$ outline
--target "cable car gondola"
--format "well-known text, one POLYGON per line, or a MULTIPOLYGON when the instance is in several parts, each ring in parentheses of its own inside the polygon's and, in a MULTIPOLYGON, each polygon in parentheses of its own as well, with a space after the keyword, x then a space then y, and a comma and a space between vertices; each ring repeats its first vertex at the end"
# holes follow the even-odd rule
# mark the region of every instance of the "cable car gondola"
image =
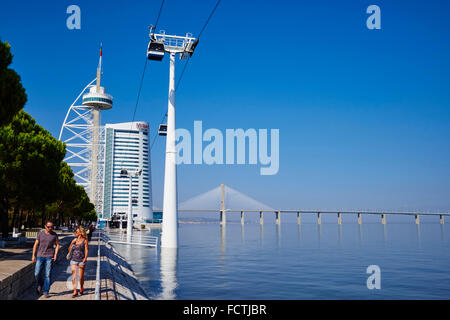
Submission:
POLYGON ((148 46, 147 53, 147 57, 149 60, 162 61, 163 57, 164 57, 165 51, 164 44, 160 42, 159 43, 156 39, 152 38, 148 46))
POLYGON ((160 124, 159 127, 158 134, 161 136, 167 136, 167 124, 160 124))

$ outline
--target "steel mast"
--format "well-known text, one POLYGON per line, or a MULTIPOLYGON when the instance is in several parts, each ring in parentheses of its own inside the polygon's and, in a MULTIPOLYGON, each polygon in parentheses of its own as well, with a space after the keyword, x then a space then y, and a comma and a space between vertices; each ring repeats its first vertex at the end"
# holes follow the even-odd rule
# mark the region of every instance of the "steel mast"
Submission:
POLYGON ((100 131, 101 127, 100 116, 100 111, 112 108, 112 97, 105 93, 105 89, 101 85, 102 55, 102 44, 100 50, 99 62, 97 70, 96 85, 95 87, 91 87, 90 92, 84 95, 82 100, 83 105, 91 106, 92 122, 92 144, 91 161, 90 190, 90 201, 94 204, 97 214, 101 216, 103 209, 103 169, 102 165, 104 156, 100 151, 100 131))
MULTIPOLYGON (((98 165, 99 138, 100 116, 100 108, 96 105, 92 107, 91 113, 93 118, 92 146, 92 153, 91 155, 92 159, 91 178, 91 182, 90 197, 91 201, 97 209, 98 199, 97 195, 98 165)), ((101 74, 102 50, 102 45, 100 48, 99 66, 98 64, 96 79, 96 92, 100 92, 101 74)))
POLYGON ((178 248, 178 242, 177 190, 176 158, 175 133, 176 126, 175 107, 175 60, 176 54, 180 54, 180 59, 185 59, 188 54, 192 55, 199 40, 192 37, 192 34, 188 33, 184 36, 166 35, 163 30, 158 34, 153 33, 153 27, 150 28, 150 42, 148 46, 147 53, 147 59, 161 61, 165 52, 170 54, 169 86, 168 97, 167 129, 164 186, 163 213, 161 243, 161 247, 170 248, 178 248))

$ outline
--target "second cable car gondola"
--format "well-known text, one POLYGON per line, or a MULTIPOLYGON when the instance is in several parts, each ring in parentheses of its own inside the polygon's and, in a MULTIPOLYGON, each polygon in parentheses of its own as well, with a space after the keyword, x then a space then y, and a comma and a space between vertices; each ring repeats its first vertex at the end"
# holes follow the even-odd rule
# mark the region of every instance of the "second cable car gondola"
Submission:
POLYGON ((158 42, 156 39, 152 39, 149 44, 148 46, 147 53, 147 58, 150 60, 160 61, 163 59, 165 52, 164 44, 162 42, 158 42))
POLYGON ((161 136, 167 136, 167 124, 161 124, 159 125, 158 134, 161 136))

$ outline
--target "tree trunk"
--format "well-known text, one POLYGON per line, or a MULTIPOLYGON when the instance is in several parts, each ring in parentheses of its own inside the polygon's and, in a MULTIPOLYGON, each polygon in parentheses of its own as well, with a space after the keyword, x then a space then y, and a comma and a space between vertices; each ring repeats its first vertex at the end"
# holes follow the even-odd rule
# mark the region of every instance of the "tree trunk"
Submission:
POLYGON ((19 230, 21 230, 22 223, 23 213, 24 209, 22 209, 21 208, 19 217, 18 226, 19 230))
POLYGON ((25 227, 28 228, 30 227, 31 222, 33 215, 33 211, 32 209, 30 213, 30 210, 27 211, 27 212, 25 224, 25 227))
POLYGON ((6 197, 2 197, 2 199, 0 201, 0 226, 2 237, 6 238, 7 236, 8 238, 8 209, 9 205, 8 204, 8 200, 6 197))
POLYGON ((45 203, 42 208, 42 218, 41 225, 43 229, 45 226, 46 220, 45 220, 46 218, 45 203))
POLYGON ((19 204, 17 204, 14 208, 13 213, 13 217, 11 225, 13 229, 14 228, 16 227, 17 219, 19 215, 20 207, 19 209, 19 204))
POLYGON ((64 219, 62 210, 60 210, 59 213, 59 222, 60 226, 62 226, 64 222, 64 219))
POLYGON ((29 221, 29 227, 33 227, 32 228, 37 226, 37 222, 35 220, 35 211, 33 208, 31 214, 31 219, 29 221))

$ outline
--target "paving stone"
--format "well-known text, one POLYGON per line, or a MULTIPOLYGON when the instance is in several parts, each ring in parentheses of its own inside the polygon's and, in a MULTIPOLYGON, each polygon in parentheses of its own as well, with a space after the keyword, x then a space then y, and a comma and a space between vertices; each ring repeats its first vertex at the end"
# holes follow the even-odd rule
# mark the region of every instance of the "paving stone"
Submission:
MULTIPOLYGON (((25 300, 95 300, 96 275, 98 244, 95 234, 89 244, 89 254, 85 269, 84 295, 72 298, 73 289, 71 279, 72 276, 69 262, 65 257, 67 253, 67 247, 73 237, 66 240, 57 260, 52 269, 50 293, 48 298, 37 295, 35 284, 31 285, 28 282, 28 287, 18 299, 25 300)), ((100 296, 101 300, 147 300, 148 296, 140 285, 131 267, 115 248, 108 244, 101 244, 100 271, 101 275, 100 288, 100 296)), ((34 267, 32 264, 30 270, 23 271, 28 274, 32 274, 34 279, 34 267)), ((17 283, 15 290, 23 289, 26 285, 17 283)), ((0 300, 3 291, 0 287, 0 300)))

